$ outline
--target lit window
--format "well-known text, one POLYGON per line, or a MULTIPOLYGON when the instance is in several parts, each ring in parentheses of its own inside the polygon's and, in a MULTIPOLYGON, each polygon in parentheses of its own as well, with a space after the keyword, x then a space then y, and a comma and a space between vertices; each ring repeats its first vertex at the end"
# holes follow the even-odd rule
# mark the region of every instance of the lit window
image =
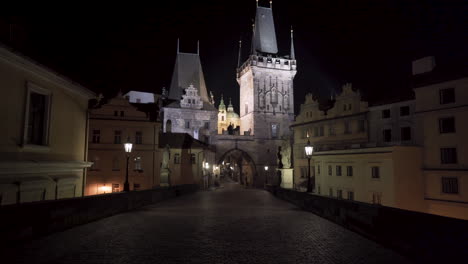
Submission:
POLYGON ((142 161, 141 157, 136 157, 134 160, 134 170, 137 171, 142 171, 142 161))
POLYGON ((115 192, 120 192, 120 185, 118 184, 112 184, 112 190, 113 194, 115 192))

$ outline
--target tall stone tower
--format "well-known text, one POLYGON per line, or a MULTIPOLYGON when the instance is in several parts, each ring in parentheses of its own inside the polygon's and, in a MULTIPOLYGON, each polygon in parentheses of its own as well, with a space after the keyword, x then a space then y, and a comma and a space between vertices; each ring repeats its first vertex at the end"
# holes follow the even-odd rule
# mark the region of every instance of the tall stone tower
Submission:
POLYGON ((289 56, 279 56, 278 52, 272 7, 262 7, 257 5, 255 22, 253 26, 253 30, 252 45, 249 57, 237 70, 237 80, 240 86, 240 116, 241 122, 240 127, 242 135, 247 131, 256 138, 271 139, 277 139, 289 135, 289 127, 294 117, 294 101, 293 80, 296 74, 296 64, 293 41, 293 33, 291 29, 291 50, 289 56))

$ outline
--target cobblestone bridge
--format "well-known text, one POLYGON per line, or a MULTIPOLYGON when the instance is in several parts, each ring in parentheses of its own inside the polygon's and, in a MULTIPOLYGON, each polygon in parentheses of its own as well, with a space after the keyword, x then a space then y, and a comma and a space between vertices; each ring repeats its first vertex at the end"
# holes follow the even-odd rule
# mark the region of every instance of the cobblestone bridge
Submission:
POLYGON ((245 189, 234 183, 225 183, 223 187, 213 191, 202 191, 160 203, 137 210, 117 215, 61 232, 8 249, 3 249, 2 258, 7 263, 242 263, 408 263, 408 260, 395 252, 313 214, 302 211, 293 205, 277 199, 266 191, 255 189, 245 189))

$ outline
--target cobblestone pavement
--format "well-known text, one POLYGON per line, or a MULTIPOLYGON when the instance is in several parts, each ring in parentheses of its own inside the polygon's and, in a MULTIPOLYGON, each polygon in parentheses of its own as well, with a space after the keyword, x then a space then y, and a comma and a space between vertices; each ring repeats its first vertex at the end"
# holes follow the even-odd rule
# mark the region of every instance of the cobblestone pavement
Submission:
POLYGON ((397 253, 311 213, 302 211, 293 205, 277 199, 266 191, 254 189, 245 189, 236 184, 228 183, 223 187, 213 191, 203 191, 163 202, 134 211, 117 215, 71 229, 29 242, 19 247, 2 252, 2 263, 188 263, 353 263, 408 263, 409 261, 397 253))

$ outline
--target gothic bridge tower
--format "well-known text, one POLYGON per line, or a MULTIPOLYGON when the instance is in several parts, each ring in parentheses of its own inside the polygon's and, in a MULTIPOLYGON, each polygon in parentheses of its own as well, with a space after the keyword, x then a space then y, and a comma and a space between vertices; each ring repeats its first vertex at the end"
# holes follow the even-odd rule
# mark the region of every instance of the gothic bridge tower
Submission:
POLYGON ((296 74, 296 61, 294 52, 293 33, 291 28, 291 41, 290 54, 286 56, 279 56, 278 51, 272 7, 270 1, 270 7, 262 7, 257 5, 255 22, 253 26, 253 32, 252 45, 249 57, 237 70, 237 80, 240 86, 240 113, 241 125, 240 123, 241 134, 248 130, 255 138, 270 139, 274 139, 289 135, 289 127, 294 118, 294 97, 293 80, 296 74))

